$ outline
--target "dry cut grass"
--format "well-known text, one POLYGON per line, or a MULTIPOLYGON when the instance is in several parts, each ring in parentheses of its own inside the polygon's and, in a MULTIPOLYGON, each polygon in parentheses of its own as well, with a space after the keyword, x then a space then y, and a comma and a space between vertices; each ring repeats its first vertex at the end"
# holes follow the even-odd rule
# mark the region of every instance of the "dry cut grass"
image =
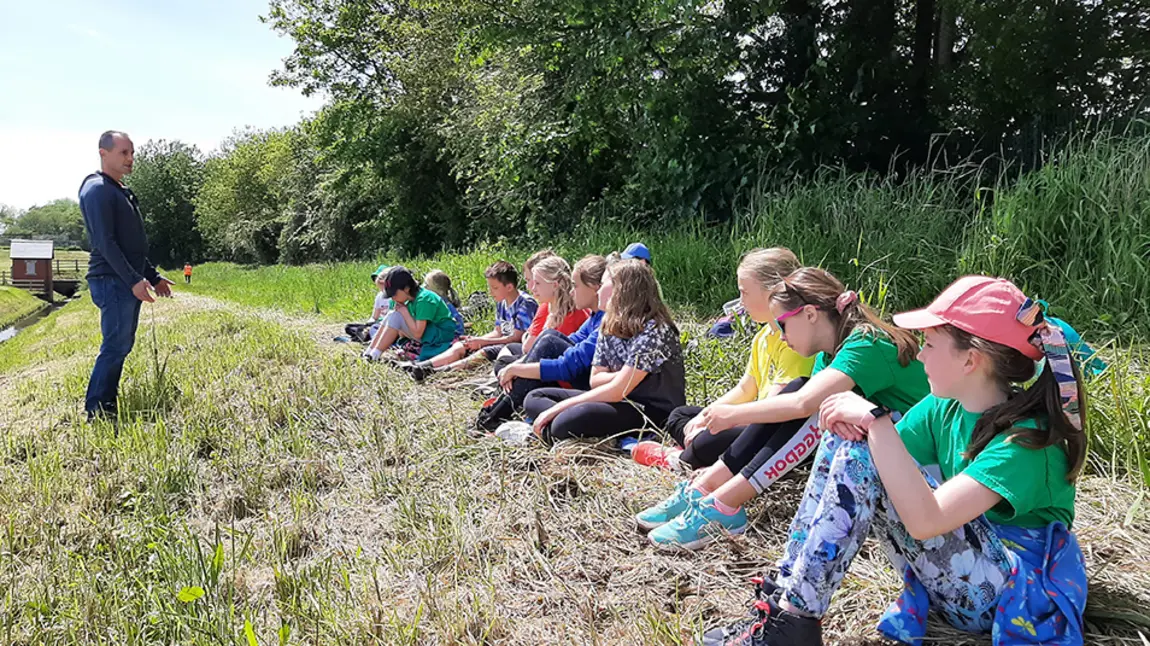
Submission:
MULTIPOLYGON (((478 407, 463 391, 420 386, 380 365, 362 364, 353 348, 324 342, 340 331, 334 325, 184 296, 147 308, 124 384, 125 415, 119 425, 81 423, 78 410, 98 340, 95 310, 86 302, 72 304, 0 349, 0 641, 13 644, 96 643, 245 644, 247 630, 262 644, 681 644, 703 626, 742 613, 750 591, 745 578, 761 571, 777 556, 804 481, 800 473, 786 479, 752 507, 752 530, 695 554, 664 554, 650 548, 629 517, 670 490, 674 476, 637 466, 592 446, 574 445, 555 451, 468 439, 463 430, 478 407)), ((1121 481, 1090 477, 1081 486, 1078 527, 1091 569, 1090 644, 1139 644, 1137 627, 1149 625, 1150 567, 1141 553, 1150 538, 1150 522, 1139 491, 1121 481)), ((872 625, 897 592, 897 581, 874 546, 867 546, 854 566, 826 622, 828 644, 878 644, 872 625)), ((987 643, 934 624, 930 639, 956 646, 987 643)))

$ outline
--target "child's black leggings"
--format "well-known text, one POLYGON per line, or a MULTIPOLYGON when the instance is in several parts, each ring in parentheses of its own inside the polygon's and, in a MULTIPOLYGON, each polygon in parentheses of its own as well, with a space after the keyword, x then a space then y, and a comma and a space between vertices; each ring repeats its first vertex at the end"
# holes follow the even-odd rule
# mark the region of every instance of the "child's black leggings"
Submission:
MULTIPOLYGON (((773 424, 755 424, 735 426, 715 434, 705 431, 696 435, 690 446, 685 448, 679 458, 681 462, 697 469, 712 465, 721 458, 734 473, 743 467, 736 468, 732 463, 743 465, 749 463, 767 443, 772 445, 785 438, 790 439, 802 422, 784 422, 773 424), (751 429, 757 440, 741 443, 730 457, 731 463, 724 458, 740 437, 751 429)), ((674 410, 669 417, 666 426, 667 432, 680 446, 684 446, 686 425, 702 411, 702 407, 684 406, 674 410)), ((807 382, 808 378, 800 378, 788 383, 779 394, 796 392, 807 382)))
MULTIPOLYGON (((570 438, 606 438, 649 426, 660 426, 666 422, 668 413, 655 410, 649 407, 641 411, 639 405, 629 401, 612 403, 594 402, 580 404, 560 413, 545 430, 543 439, 549 443, 570 438)), ((527 419, 532 420, 560 402, 585 393, 581 390, 557 388, 542 388, 531 391, 525 399, 524 408, 527 419)))
MULTIPOLYGON (((759 493, 807 458, 813 455, 821 437, 821 431, 807 418, 774 423, 752 424, 747 426, 730 445, 720 459, 732 473, 741 474, 759 493)), ((782 393, 797 391, 808 381, 806 377, 789 382, 782 393)))

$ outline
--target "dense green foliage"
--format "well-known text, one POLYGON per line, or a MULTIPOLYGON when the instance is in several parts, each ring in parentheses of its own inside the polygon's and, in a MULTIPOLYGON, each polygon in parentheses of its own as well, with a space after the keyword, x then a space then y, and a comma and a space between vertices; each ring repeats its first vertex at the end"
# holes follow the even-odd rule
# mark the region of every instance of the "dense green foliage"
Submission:
POLYGON ((193 201, 200 189, 204 173, 202 155, 196 147, 182 143, 162 141, 155 142, 149 141, 137 149, 134 170, 124 181, 138 197, 149 236, 151 251, 150 256, 154 263, 171 265, 188 261, 198 261, 204 254, 203 241, 197 225, 193 201))
POLYGON ((43 205, 35 206, 23 212, 19 212, 14 209, 6 209, 0 213, 0 232, 6 238, 16 238, 51 239, 60 245, 87 247, 87 237, 78 203, 70 199, 58 199, 43 205))
POLYGON ((325 186, 322 178, 355 179, 353 195, 374 207, 330 216, 362 234, 347 239, 347 252, 392 248, 411 253, 526 232, 541 236, 568 230, 587 215, 609 215, 641 226, 674 217, 726 222, 755 179, 805 176, 824 164, 881 174, 997 155, 1023 169, 1038 166, 1040 153, 1086 118, 1123 121, 1144 111, 1150 9, 1127 2, 1066 3, 944 0, 829 2, 794 1, 713 3, 694 0, 524 0, 513 2, 406 0, 399 2, 274 0, 267 21, 297 44, 276 81, 332 97, 332 104, 305 128, 322 154, 319 188, 328 197, 345 197, 344 184, 325 186))
POLYGON ((981 210, 993 194, 974 195, 979 186, 1000 188, 1060 155, 1069 138, 1088 131, 1139 133, 1150 106, 1150 4, 1143 0, 1075 2, 932 0, 861 0, 849 3, 796 0, 705 2, 698 0, 518 0, 514 2, 415 0, 382 3, 369 0, 272 0, 264 21, 296 44, 272 82, 327 96, 326 107, 292 127, 266 132, 240 131, 205 163, 202 189, 195 192, 196 217, 209 257, 244 262, 316 262, 372 256, 380 252, 426 253, 504 239, 537 241, 575 230, 584 220, 612 220, 641 230, 668 222, 721 227, 756 214, 747 204, 784 187, 803 189, 822 180, 827 167, 858 174, 860 183, 959 173, 965 186, 946 189, 959 202, 939 205, 944 212, 981 210))

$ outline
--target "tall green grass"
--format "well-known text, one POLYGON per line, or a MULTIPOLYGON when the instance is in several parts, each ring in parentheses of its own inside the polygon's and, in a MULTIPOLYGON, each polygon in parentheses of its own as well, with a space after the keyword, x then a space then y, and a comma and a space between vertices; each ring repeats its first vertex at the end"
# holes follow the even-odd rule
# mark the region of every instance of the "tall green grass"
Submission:
POLYGON ((959 267, 964 270, 986 272, 1010 277, 1036 293, 1048 295, 1081 325, 1120 336, 1145 335, 1150 314, 1150 137, 1130 139, 1103 136, 1079 139, 1046 166, 993 193, 979 192, 977 216, 968 231, 959 267))
POLYGON ((823 266, 887 311, 922 306, 960 274, 979 272, 1004 276, 1052 304, 1053 312, 1083 330, 1125 340, 1145 339, 1150 330, 1150 137, 1094 136, 1073 141, 1045 167, 1015 180, 986 178, 979 168, 961 167, 946 171, 923 171, 896 179, 829 170, 778 188, 755 190, 733 222, 719 226, 688 223, 639 232, 620 219, 584 223, 573 232, 543 241, 487 244, 428 257, 402 259, 384 254, 361 262, 295 267, 245 268, 211 264, 197 268, 193 289, 256 305, 350 320, 364 317, 375 289, 368 276, 379 262, 404 263, 422 272, 437 267, 451 274, 460 293, 484 289, 483 269, 499 257, 518 264, 537 248, 549 245, 573 261, 586 253, 608 253, 638 239, 649 244, 665 297, 678 309, 710 315, 736 294, 734 270, 742 253, 755 247, 788 246, 806 263, 823 266))

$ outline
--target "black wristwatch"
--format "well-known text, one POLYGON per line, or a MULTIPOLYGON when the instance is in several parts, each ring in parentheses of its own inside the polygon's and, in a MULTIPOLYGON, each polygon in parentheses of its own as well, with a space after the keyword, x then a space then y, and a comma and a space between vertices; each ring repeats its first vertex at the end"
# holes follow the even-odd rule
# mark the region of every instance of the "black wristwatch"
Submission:
POLYGON ((873 417, 871 424, 883 417, 891 415, 891 410, 884 406, 878 406, 874 408, 868 413, 873 417))

